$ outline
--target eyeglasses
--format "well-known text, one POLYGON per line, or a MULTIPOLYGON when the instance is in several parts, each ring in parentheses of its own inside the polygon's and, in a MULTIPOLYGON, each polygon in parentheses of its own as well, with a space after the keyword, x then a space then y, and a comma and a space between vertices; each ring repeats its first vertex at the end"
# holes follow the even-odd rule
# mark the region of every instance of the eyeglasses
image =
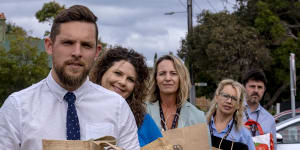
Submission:
POLYGON ((230 98, 235 101, 238 101, 238 98, 234 96, 232 96, 228 94, 222 92, 221 91, 219 95, 223 97, 225 100, 229 100, 230 98))

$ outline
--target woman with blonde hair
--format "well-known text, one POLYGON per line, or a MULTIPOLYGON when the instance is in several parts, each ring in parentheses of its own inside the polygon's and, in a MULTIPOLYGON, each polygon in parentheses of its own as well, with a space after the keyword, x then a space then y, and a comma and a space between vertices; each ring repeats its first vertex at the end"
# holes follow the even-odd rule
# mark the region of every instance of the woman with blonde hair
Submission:
POLYGON ((250 132, 244 127, 242 122, 244 109, 244 101, 246 94, 244 87, 240 83, 230 79, 225 79, 220 82, 217 89, 216 89, 214 97, 209 111, 206 118, 209 125, 211 136, 212 142, 212 146, 215 147, 226 150, 226 149, 251 150, 255 150, 254 144, 250 132))
POLYGON ((165 55, 158 59, 154 66, 153 71, 150 82, 150 93, 148 96, 147 108, 147 112, 151 115, 154 120, 159 128, 163 131, 170 129, 179 128, 192 125, 199 123, 204 123, 206 122, 204 113, 198 109, 193 105, 187 101, 189 94, 190 87, 190 82, 189 73, 187 69, 183 63, 180 59, 172 55, 165 55))

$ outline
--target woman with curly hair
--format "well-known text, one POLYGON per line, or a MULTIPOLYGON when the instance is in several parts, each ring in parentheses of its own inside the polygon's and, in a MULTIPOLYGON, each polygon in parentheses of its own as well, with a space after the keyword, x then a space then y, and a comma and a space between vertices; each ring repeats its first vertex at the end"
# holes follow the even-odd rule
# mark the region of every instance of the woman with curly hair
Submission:
POLYGON ((237 150, 255 150, 254 144, 249 130, 244 127, 242 123, 244 108, 244 101, 246 94, 244 87, 240 83, 230 79, 225 79, 220 82, 217 89, 216 89, 214 97, 209 111, 206 118, 208 123, 211 135, 212 142, 212 146, 215 147, 226 150, 226 149, 237 150))
POLYGON ((114 47, 106 52, 97 62, 94 67, 90 75, 91 81, 119 94, 126 100, 134 115, 138 129, 138 137, 141 147, 155 140, 159 137, 162 137, 162 135, 155 123, 149 114, 147 114, 144 102, 143 102, 148 91, 147 84, 149 77, 148 69, 146 65, 144 56, 138 53, 133 50, 129 50, 125 48, 119 47, 114 47))

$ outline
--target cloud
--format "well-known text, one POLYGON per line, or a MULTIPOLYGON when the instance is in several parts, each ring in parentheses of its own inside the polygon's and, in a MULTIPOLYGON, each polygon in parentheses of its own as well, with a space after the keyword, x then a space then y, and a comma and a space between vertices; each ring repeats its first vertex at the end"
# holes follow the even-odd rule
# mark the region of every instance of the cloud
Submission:
MULTIPOLYGON (((186 0, 61 0, 57 2, 68 7, 77 4, 81 4, 90 8, 98 18, 98 22, 99 34, 102 41, 112 45, 120 45, 125 47, 132 48, 141 53, 147 58, 148 65, 152 65, 153 57, 156 51, 159 57, 172 51, 175 55, 180 47, 180 42, 182 38, 184 38, 187 31, 187 15, 184 13, 179 13, 169 16, 164 15, 164 13, 172 11, 177 12, 185 11, 186 0)), ((49 0, 1 0, 1 10, 6 14, 8 22, 12 22, 19 26, 23 27, 26 31, 30 31, 30 35, 42 38, 46 30, 50 30, 48 23, 39 23, 35 17, 35 13, 42 8, 44 3, 51 1, 49 0)), ((228 2, 221 0, 205 0, 207 1, 193 0, 194 23, 192 24, 196 25, 196 15, 204 9, 210 10, 213 12, 215 8, 218 11, 223 10, 225 6, 231 10, 234 2, 234 0, 228 0, 228 2), (212 4, 211 6, 208 1, 212 4)))

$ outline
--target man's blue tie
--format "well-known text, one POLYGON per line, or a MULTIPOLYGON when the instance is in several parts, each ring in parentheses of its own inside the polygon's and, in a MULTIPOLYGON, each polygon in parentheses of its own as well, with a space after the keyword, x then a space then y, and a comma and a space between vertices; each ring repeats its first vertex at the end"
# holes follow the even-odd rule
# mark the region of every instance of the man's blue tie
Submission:
POLYGON ((75 104, 76 97, 73 92, 68 92, 64 97, 64 101, 65 99, 68 103, 67 118, 66 129, 67 140, 80 140, 80 129, 79 120, 77 115, 76 108, 74 102, 75 104))

